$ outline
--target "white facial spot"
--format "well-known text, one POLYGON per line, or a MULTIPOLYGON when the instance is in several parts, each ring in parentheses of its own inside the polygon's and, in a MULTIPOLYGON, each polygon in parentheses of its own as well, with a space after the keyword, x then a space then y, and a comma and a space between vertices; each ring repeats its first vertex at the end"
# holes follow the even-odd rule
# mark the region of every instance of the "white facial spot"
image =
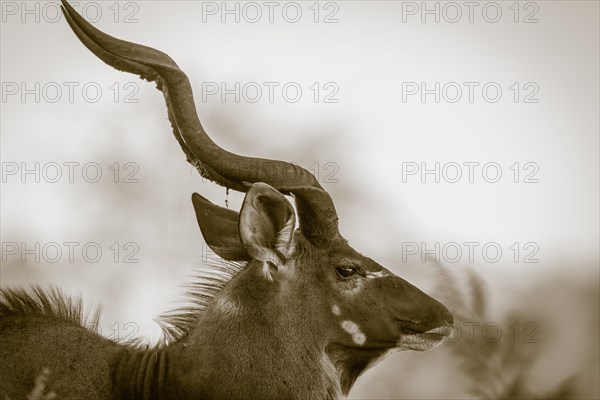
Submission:
POLYGON ((335 316, 339 316, 341 315, 341 311, 339 307, 340 306, 338 306, 334 304, 332 307, 332 312, 335 316))
POLYGON ((341 323, 342 329, 352 336, 353 342, 358 345, 362 345, 366 342, 366 337, 360 330, 358 325, 352 321, 346 320, 341 323))
POLYGON ((357 333, 352 335, 353 341, 358 345, 362 345, 364 344, 366 340, 366 336, 361 332, 359 332, 357 333))
POLYGON ((352 334, 359 332, 359 328, 357 324, 351 321, 345 320, 347 321, 343 321, 341 325, 342 327, 347 333, 352 334))
POLYGON ((383 270, 375 272, 369 272, 365 274, 365 277, 369 279, 373 279, 386 277, 390 275, 385 271, 383 270))

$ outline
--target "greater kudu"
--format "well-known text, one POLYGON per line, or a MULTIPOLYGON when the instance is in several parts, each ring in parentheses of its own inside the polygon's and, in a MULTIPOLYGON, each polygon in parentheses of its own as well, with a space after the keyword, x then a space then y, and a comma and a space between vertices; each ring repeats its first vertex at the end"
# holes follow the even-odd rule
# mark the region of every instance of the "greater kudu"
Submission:
POLYGON ((2 364, 0 393, 11 400, 24 399, 42 370, 50 372, 46 390, 56 393, 58 399, 179 399, 336 399, 346 395, 359 375, 388 352, 399 349, 428 350, 440 343, 450 332, 453 316, 444 306, 398 276, 354 250, 338 232, 338 218, 332 199, 310 172, 292 163, 240 156, 220 148, 207 135, 199 121, 189 80, 170 57, 155 49, 113 38, 90 25, 63 0, 63 11, 70 26, 85 46, 107 64, 157 83, 164 95, 174 133, 189 162, 206 178, 222 186, 246 193, 240 213, 216 206, 198 194, 191 196, 198 222, 207 244, 225 261, 196 285, 194 306, 172 313, 165 321, 165 341, 152 348, 110 341, 85 326, 80 304, 57 291, 3 289, 0 299, 0 357, 2 364), (284 195, 293 195, 297 213, 284 195))

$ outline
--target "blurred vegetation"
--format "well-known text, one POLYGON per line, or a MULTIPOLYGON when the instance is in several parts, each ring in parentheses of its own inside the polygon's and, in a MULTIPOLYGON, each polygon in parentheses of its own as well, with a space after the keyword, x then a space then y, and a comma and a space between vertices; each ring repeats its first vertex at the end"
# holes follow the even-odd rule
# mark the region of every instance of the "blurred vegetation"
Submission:
POLYGON ((451 309, 455 317, 455 333, 447 345, 458 360, 461 370, 468 378, 467 392, 477 398, 486 399, 572 399, 579 398, 577 391, 577 376, 573 375, 561 381, 556 382, 550 390, 544 391, 532 390, 528 385, 532 366, 542 354, 542 347, 538 345, 539 341, 536 337, 539 327, 518 310, 510 310, 500 322, 492 324, 489 309, 489 291, 483 278, 471 269, 467 269, 467 289, 462 288, 456 274, 440 264, 444 283, 439 285, 438 290, 446 305, 451 309), (501 327, 511 327, 510 331, 502 332, 501 327))

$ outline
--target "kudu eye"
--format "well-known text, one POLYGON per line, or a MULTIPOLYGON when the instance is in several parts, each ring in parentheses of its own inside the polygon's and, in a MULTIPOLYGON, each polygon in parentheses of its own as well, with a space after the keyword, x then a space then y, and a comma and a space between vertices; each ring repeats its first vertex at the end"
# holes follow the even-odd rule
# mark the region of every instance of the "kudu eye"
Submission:
POLYGON ((337 274, 342 278, 346 279, 356 274, 356 272, 355 268, 348 266, 338 266, 336 269, 337 274))

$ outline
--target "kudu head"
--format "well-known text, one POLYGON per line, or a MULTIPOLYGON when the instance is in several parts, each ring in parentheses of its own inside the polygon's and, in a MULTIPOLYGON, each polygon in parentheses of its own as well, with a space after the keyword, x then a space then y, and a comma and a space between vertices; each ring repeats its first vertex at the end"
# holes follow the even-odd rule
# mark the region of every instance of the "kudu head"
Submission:
POLYGON ((295 197, 301 227, 296 231, 296 215, 289 201, 280 191, 265 183, 254 183, 248 188, 239 216, 236 212, 213 205, 198 194, 194 194, 192 199, 200 227, 209 246, 224 259, 248 261, 247 265, 221 293, 215 305, 217 315, 234 314, 248 307, 258 307, 273 318, 279 318, 287 329, 277 334, 294 336, 298 332, 314 345, 325 350, 339 373, 343 393, 347 392, 360 373, 390 350, 428 350, 436 346, 449 334, 453 316, 443 305, 371 259, 360 254, 349 245, 338 232, 334 208, 330 198, 320 187, 286 187, 295 197), (259 300, 249 305, 246 292, 241 288, 249 288, 259 300))
MULTIPOLYGON (((87 48, 106 63, 120 70, 135 73, 147 80, 156 82, 164 95, 174 133, 189 161, 203 176, 220 185, 246 193, 240 212, 216 206, 198 194, 191 197, 201 231, 209 247, 225 260, 246 262, 245 267, 217 294, 199 321, 205 331, 216 325, 223 336, 227 336, 227 328, 219 325, 219 319, 229 319, 231 326, 239 327, 234 321, 248 319, 257 326, 233 334, 252 337, 259 347, 285 345, 289 351, 321 353, 328 358, 343 392, 347 393, 358 375, 391 349, 429 350, 449 335, 453 316, 444 306, 409 283, 353 249, 338 231, 338 217, 331 197, 308 171, 291 163, 241 156, 222 149, 209 138, 199 121, 188 78, 168 55, 152 48, 116 39, 92 27, 63 0, 64 13, 72 29, 87 48), (292 206, 286 195, 294 197, 296 211, 292 206)), ((191 333, 186 340, 197 342, 205 340, 191 333)), ((221 342, 225 345, 232 340, 224 337, 221 342)), ((262 348, 266 355, 269 348, 262 348)))

